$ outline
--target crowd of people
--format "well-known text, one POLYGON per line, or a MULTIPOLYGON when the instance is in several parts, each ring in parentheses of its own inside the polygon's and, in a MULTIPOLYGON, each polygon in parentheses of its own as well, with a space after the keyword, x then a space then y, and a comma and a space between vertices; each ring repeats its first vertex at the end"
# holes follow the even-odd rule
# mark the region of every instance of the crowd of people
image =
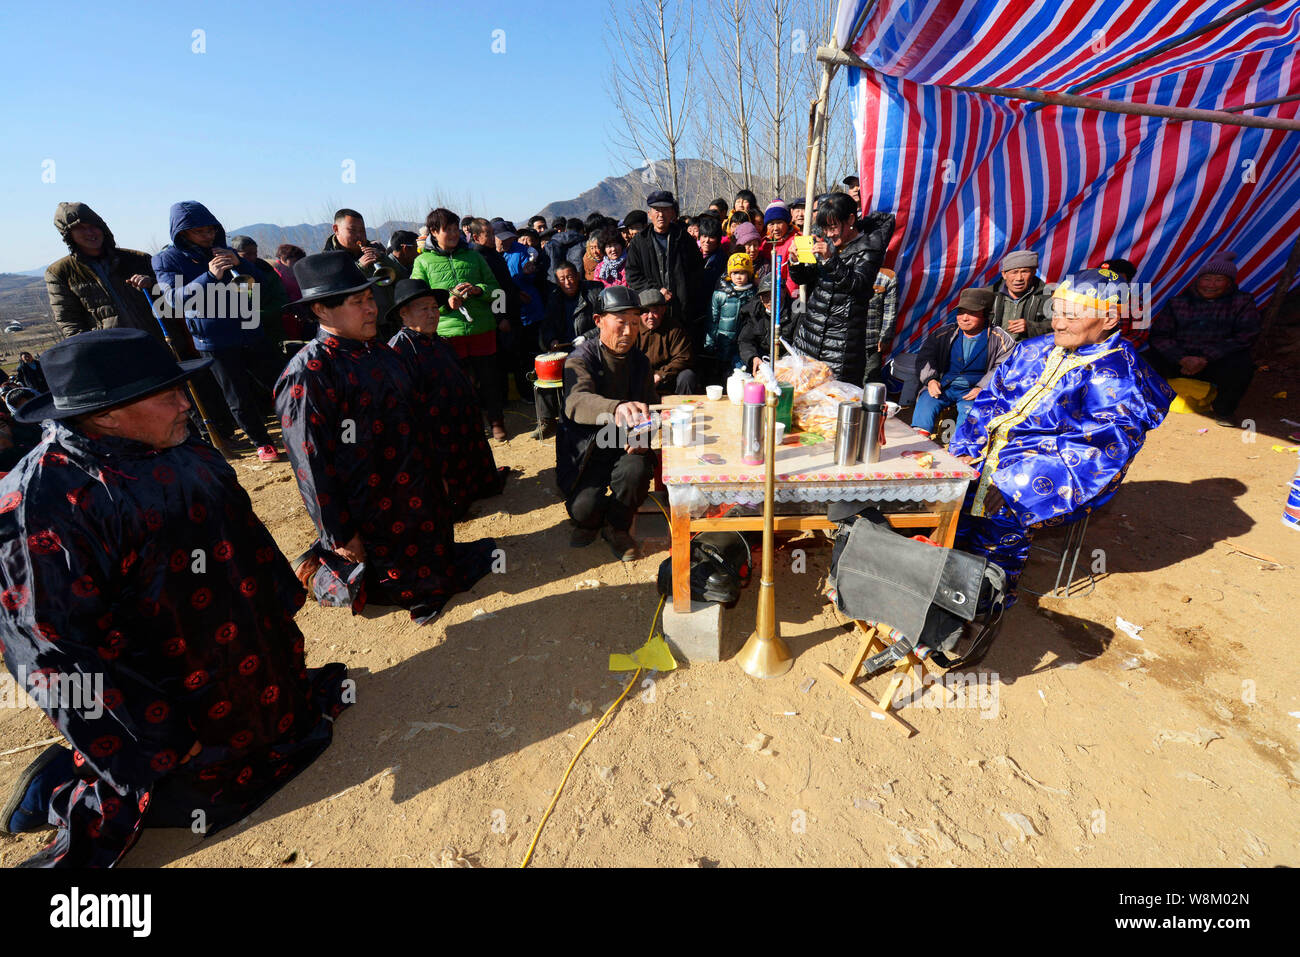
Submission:
POLYGON ((925 338, 911 373, 887 366, 897 326, 898 278, 882 266, 896 225, 890 213, 863 213, 854 178, 818 200, 803 248, 804 204, 759 201, 750 190, 684 218, 672 193, 657 189, 625 216, 515 223, 432 209, 419 233, 398 230, 381 247, 357 210, 340 209, 321 253, 283 244, 266 260, 250 236, 230 236, 202 203, 181 201, 170 208, 170 244, 155 255, 118 247, 109 226, 85 203, 60 203, 54 220, 70 251, 46 272, 55 321, 66 338, 39 358, 26 354, 3 393, 0 477, 0 629, 6 665, 43 706, 73 749, 53 745, 30 764, 0 812, 0 832, 56 827, 55 839, 30 865, 114 864, 146 824, 202 823, 208 834, 246 815, 329 745, 333 720, 350 702, 344 664, 308 670, 294 614, 307 598, 357 611, 369 603, 402 607, 423 624, 491 569, 494 541, 457 541, 456 526, 477 500, 502 494, 509 481, 488 440, 503 441, 510 385, 535 408, 537 440, 555 435, 556 475, 571 521, 570 546, 583 548, 602 536, 621 562, 638 557, 631 525, 656 470, 643 425, 664 394, 697 394, 769 354, 774 292, 785 299, 779 336, 854 386, 898 376, 914 427, 930 434, 946 405, 958 410, 949 450, 976 470, 959 527, 959 546, 986 555, 1007 572, 1011 597, 1035 530, 1076 520, 1109 499, 1174 395, 1164 378, 1196 377, 1218 386, 1214 414, 1228 425, 1251 378, 1259 318, 1229 255, 1217 256, 1144 328, 1122 294, 1137 268, 1119 258, 1048 284, 1031 250, 1008 253, 992 286, 961 291, 954 317, 925 338), (203 436, 234 444, 236 427, 264 462, 287 456, 317 538, 291 565, 256 515, 232 468, 203 436), (98 675, 99 713, 50 699, 56 678, 98 675), (562 353, 561 386, 534 379, 534 358, 562 353), (602 440, 609 423, 620 426, 618 443, 602 440))

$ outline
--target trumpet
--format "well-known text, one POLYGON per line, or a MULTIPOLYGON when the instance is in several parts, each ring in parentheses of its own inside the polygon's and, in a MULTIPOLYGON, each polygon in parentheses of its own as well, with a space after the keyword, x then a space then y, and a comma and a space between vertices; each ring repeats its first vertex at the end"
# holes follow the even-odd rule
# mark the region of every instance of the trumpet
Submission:
MULTIPOLYGON (((371 277, 377 286, 391 286, 399 276, 393 267, 377 264, 371 277)), ((370 242, 362 242, 363 248, 369 248, 375 250, 377 256, 383 256, 387 254, 383 244, 370 242)))
MULTIPOLYGON (((234 283, 240 287, 244 291, 249 291, 252 286, 256 285, 258 280, 253 276, 240 271, 238 267, 231 267, 228 275, 229 281, 234 283)), ((220 252, 229 253, 234 256, 238 260, 242 259, 237 251, 228 248, 220 247, 214 247, 214 252, 220 252)))

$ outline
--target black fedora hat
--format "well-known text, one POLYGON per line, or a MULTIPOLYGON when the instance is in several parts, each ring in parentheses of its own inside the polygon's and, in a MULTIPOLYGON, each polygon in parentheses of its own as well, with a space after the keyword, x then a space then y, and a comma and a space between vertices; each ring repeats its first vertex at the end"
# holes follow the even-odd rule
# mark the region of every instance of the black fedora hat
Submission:
POLYGON ((27 402, 14 416, 16 421, 33 424, 46 419, 63 419, 95 412, 141 398, 174 385, 211 364, 211 359, 190 360, 178 363, 165 345, 144 331, 130 328, 111 328, 83 332, 59 343, 42 353, 42 366, 50 391, 27 402))
POLYGON ((348 252, 340 250, 306 256, 293 265, 293 270, 301 291, 301 297, 290 305, 303 305, 336 295, 350 295, 372 286, 378 279, 368 279, 348 252))
POLYGON ((432 289, 421 279, 401 279, 394 286, 394 303, 385 316, 385 320, 390 322, 397 318, 400 309, 409 303, 423 297, 430 296, 434 298, 440 308, 447 305, 449 297, 448 289, 432 289))

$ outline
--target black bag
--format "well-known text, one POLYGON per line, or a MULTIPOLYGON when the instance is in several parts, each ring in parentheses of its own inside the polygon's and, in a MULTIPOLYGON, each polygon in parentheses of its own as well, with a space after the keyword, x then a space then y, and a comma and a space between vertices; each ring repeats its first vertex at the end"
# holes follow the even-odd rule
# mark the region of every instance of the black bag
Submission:
POLYGON ((1006 598, 1006 572, 984 557, 920 542, 893 531, 879 511, 871 507, 837 526, 830 573, 837 606, 848 618, 878 621, 899 631, 905 638, 864 662, 865 674, 872 675, 887 669, 920 644, 931 649, 931 661, 943 668, 956 668, 976 665, 985 655, 999 628, 1006 598), (964 653, 955 654, 968 622, 978 622, 976 631, 964 653))
MULTIPOLYGON (((751 572, 751 551, 747 540, 740 532, 708 532, 697 535, 691 542, 690 586, 692 602, 719 602, 729 606, 738 600, 741 588, 749 583, 751 572)), ((669 556, 659 567, 657 584, 659 593, 670 598, 672 591, 672 560, 669 556)))

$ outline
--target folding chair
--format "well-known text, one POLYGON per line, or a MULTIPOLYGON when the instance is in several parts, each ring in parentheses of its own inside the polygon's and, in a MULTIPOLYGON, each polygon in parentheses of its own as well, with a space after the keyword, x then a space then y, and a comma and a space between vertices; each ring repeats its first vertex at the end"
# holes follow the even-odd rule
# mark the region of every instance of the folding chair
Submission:
MULTIPOLYGON (((862 641, 846 672, 842 672, 826 662, 822 666, 833 675, 835 682, 851 692, 856 703, 892 722, 896 728, 909 737, 917 733, 915 728, 898 716, 894 700, 905 678, 910 678, 914 689, 923 690, 926 686, 924 680, 927 669, 925 661, 913 650, 897 661, 889 673, 889 682, 880 698, 873 698, 856 684, 864 661, 871 655, 881 651, 904 637, 887 625, 870 621, 854 620, 854 626, 862 636, 862 641)), ((956 699, 956 693, 941 682, 936 682, 948 699, 956 699)))
POLYGON ((1032 545, 1034 549, 1058 556, 1059 560, 1055 582, 1052 589, 1046 592, 1037 592, 1022 585, 1020 589, 1042 597, 1062 599, 1089 595, 1095 589, 1096 579, 1089 566, 1085 566, 1087 587, 1072 592, 1078 560, 1083 546, 1090 515, 1085 515, 1083 520, 1069 525, 1063 547, 1059 553, 1049 548, 1032 545))

